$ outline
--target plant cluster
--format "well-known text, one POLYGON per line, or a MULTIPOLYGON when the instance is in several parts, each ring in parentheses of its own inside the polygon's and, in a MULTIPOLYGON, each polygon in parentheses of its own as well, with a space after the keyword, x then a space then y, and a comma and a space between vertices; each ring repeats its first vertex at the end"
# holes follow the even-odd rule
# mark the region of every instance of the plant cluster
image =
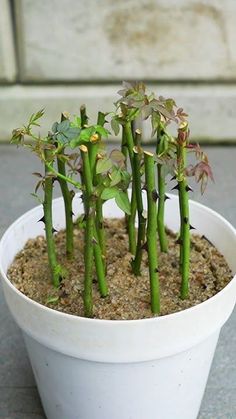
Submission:
POLYGON ((199 145, 194 145, 189 142, 189 128, 186 114, 182 108, 178 108, 173 99, 167 99, 147 93, 145 85, 139 82, 133 84, 124 82, 113 112, 107 113, 99 112, 95 126, 90 124, 85 105, 81 106, 79 115, 71 119, 67 113, 62 113, 60 122, 55 122, 45 138, 34 133, 44 112, 43 109, 31 116, 28 124, 13 131, 12 143, 25 145, 40 158, 44 166, 44 173, 33 173, 39 178, 34 193, 36 197, 40 186, 43 191, 43 216, 39 221, 44 223, 50 271, 53 285, 58 288, 66 275, 65 269, 58 263, 55 245, 52 208, 53 188, 55 181, 59 183, 64 202, 66 225, 66 254, 69 259, 76 258, 73 240, 73 205, 74 190, 80 190, 84 208, 80 224, 84 231, 84 312, 87 317, 93 316, 92 281, 95 272, 101 297, 106 298, 109 292, 109 286, 106 279, 106 238, 103 215, 103 203, 113 198, 118 206, 124 213, 129 241, 129 251, 133 255, 130 266, 135 276, 140 276, 143 252, 148 251, 151 304, 152 312, 157 315, 160 311, 160 297, 158 271, 158 238, 161 252, 168 252, 168 241, 165 226, 165 209, 167 176, 171 175, 176 184, 172 189, 177 189, 179 197, 180 231, 177 243, 180 249, 179 266, 182 279, 180 293, 182 299, 187 298, 189 289, 190 233, 189 197, 190 187, 187 179, 192 176, 201 184, 201 191, 204 192, 208 178, 214 180, 206 154, 201 150, 199 145), (152 128, 152 135, 156 140, 156 149, 154 153, 146 150, 142 140, 142 131, 135 128, 142 119, 150 121, 152 128), (122 139, 120 149, 114 149, 109 154, 105 142, 111 133, 111 129, 117 136, 121 130, 122 139), (194 151, 196 159, 195 165, 188 165, 187 154, 194 151), (177 128, 177 136, 172 136, 168 130, 169 124, 175 124, 177 128))

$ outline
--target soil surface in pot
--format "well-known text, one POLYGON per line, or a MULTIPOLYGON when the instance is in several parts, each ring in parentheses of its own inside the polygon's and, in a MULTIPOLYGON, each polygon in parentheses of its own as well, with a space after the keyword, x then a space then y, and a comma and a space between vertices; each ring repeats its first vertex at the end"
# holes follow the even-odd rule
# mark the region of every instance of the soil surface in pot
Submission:
MULTIPOLYGON (((67 269, 67 276, 61 284, 60 289, 54 289, 50 281, 50 273, 48 268, 46 242, 42 236, 29 240, 22 251, 18 254, 8 271, 9 278, 17 289, 32 299, 53 309, 83 317, 83 302, 82 298, 84 266, 83 259, 83 230, 75 226, 74 232, 75 246, 75 259, 71 262, 66 259, 65 250, 65 232, 61 231, 55 235, 55 239, 59 262, 67 269)), ((142 267, 142 276, 136 277, 132 274, 130 264, 132 256, 128 251, 128 238, 126 233, 124 221, 120 219, 110 219, 105 221, 107 236, 107 279, 109 287, 109 296, 105 298, 100 298, 95 273, 93 283, 94 317, 102 319, 133 319, 148 318, 153 316, 150 309, 150 294, 147 253, 144 251, 142 267)), ((159 273, 161 296, 161 316, 188 308, 206 300, 214 295, 227 285, 232 278, 232 274, 224 258, 214 246, 204 238, 192 234, 191 243, 191 265, 189 298, 183 301, 179 296, 180 284, 179 263, 179 247, 176 243, 176 235, 168 230, 169 249, 168 254, 159 253, 159 273)))

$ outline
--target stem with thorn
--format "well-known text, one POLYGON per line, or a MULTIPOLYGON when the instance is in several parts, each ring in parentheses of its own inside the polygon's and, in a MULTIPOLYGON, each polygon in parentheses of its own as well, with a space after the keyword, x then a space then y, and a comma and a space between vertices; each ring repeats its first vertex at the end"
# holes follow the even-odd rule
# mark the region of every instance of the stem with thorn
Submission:
MULTIPOLYGON (((67 256, 69 259, 73 257, 74 250, 73 231, 73 221, 72 202, 74 194, 73 191, 70 191, 66 180, 59 178, 58 178, 64 202, 65 209, 66 229, 66 250, 67 256)), ((58 157, 57 160, 58 172, 64 176, 66 177, 66 173, 65 162, 63 161, 58 157)))
MULTIPOLYGON (((58 264, 57 259, 54 239, 53 236, 52 208, 53 184, 53 180, 52 173, 45 163, 45 171, 44 194, 44 203, 43 201, 44 216, 45 230, 47 246, 48 260, 51 273, 52 281, 55 288, 59 287, 61 279, 60 265, 58 264)), ((51 154, 51 150, 44 149, 44 156, 46 162, 50 158, 51 154)))
MULTIPOLYGON (((99 195, 96 200, 96 228, 98 237, 98 241, 100 245, 101 250, 104 264, 104 269, 105 267, 106 245, 103 214, 103 202, 99 195)), ((94 148, 95 159, 91 155, 90 160, 90 162, 92 158, 94 161, 94 166, 92 162, 91 164, 91 168, 94 178, 94 183, 95 187, 98 184, 99 180, 99 176, 95 172, 96 161, 98 149, 98 145, 93 144, 95 145, 90 148, 94 148)), ((103 127, 106 121, 105 118, 105 114, 99 111, 97 120, 97 124, 103 127)))
POLYGON ((180 246, 181 250, 180 255, 180 263, 182 280, 181 283, 181 298, 185 300, 188 296, 189 290, 189 279, 190 257, 190 234, 189 211, 188 184, 187 183, 185 173, 184 173, 186 165, 186 150, 188 130, 188 124, 184 122, 183 127, 179 128, 179 133, 180 139, 177 144, 178 168, 178 187, 180 207, 180 221, 181 225, 180 230, 180 246), (182 139, 184 134, 184 140, 182 139))
MULTIPOLYGON (((58 178, 64 202, 65 211, 66 227, 66 252, 69 259, 73 257, 74 250, 73 233, 73 221, 72 202, 74 195, 73 191, 70 191, 68 187, 67 181, 61 178, 58 178)), ((57 157, 57 165, 59 173, 66 177, 66 167, 65 162, 59 157, 57 157)), ((67 119, 67 115, 62 113, 61 118, 61 122, 67 119)), ((63 146, 61 153, 63 156, 65 150, 63 146)))
MULTIPOLYGON (((167 252, 168 250, 168 244, 167 237, 165 229, 164 217, 165 209, 165 177, 163 174, 163 167, 161 163, 158 163, 157 166, 158 188, 158 197, 159 195, 158 204, 157 225, 158 229, 158 233, 160 244, 160 248, 162 252, 167 252)), ((156 150, 157 156, 160 155, 161 151, 160 147, 161 147, 161 137, 163 129, 162 130, 162 127, 158 130, 157 135, 157 145, 156 150)))
MULTIPOLYGON (((180 245, 179 248, 179 271, 180 275, 182 273, 183 259, 183 247, 182 243, 183 231, 183 223, 180 222, 180 229, 178 241, 180 245)), ((180 218, 181 220, 183 217, 182 204, 182 200, 179 191, 179 182, 177 187, 179 200, 179 204, 180 218)), ((181 147, 178 147, 177 145, 177 162, 180 162, 181 158, 181 147)))
POLYGON ((131 122, 126 122, 124 128, 125 142, 128 150, 130 162, 132 173, 132 181, 131 204, 131 213, 128 217, 128 224, 129 246, 129 250, 134 256, 136 252, 136 238, 135 223, 135 219, 137 207, 135 192, 134 181, 134 168, 133 159, 134 151, 133 153, 134 142, 133 138, 131 122))
MULTIPOLYGON (((123 124, 122 126, 122 136, 121 151, 124 156, 125 156, 125 160, 124 165, 125 163, 125 168, 127 171, 127 165, 128 153, 127 144, 126 146, 125 128, 123 124)), ((129 229, 128 224, 129 217, 126 213, 125 215, 125 220, 126 230, 128 233, 129 229)), ((128 191, 125 191, 125 192, 127 195, 128 198, 128 191)))
POLYGON ((151 298, 151 309, 154 314, 158 314, 160 311, 160 302, 159 281, 158 268, 157 233, 157 218, 156 199, 156 195, 154 167, 154 155, 149 152, 144 152, 145 177, 145 181, 147 194, 147 207, 148 211, 147 232, 147 245, 148 251, 149 273, 150 280, 151 298))
POLYGON ((143 208, 142 190, 141 179, 141 157, 140 150, 136 145, 133 150, 134 152, 134 184, 135 188, 137 205, 138 219, 138 230, 137 243, 135 257, 132 262, 133 273, 137 276, 141 274, 140 269, 142 257, 143 247, 145 239, 146 223, 146 219, 143 214, 144 209, 143 208))
POLYGON ((95 206, 93 194, 93 182, 89 158, 88 149, 85 145, 81 145, 80 148, 83 164, 83 175, 85 187, 85 200, 86 216, 85 239, 84 259, 85 263, 84 295, 85 314, 87 317, 92 316, 93 307, 92 298, 92 284, 93 262, 93 252, 94 254, 95 262, 100 292, 104 298, 107 294, 107 287, 101 251, 98 241, 95 226, 95 206))

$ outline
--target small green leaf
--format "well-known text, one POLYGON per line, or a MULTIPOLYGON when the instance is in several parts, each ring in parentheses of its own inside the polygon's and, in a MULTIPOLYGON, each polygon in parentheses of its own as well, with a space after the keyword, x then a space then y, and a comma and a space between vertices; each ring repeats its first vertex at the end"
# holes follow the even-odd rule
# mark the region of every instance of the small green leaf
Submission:
POLYGON ((127 193, 123 192, 124 191, 119 191, 115 198, 116 203, 120 209, 126 213, 126 214, 130 215, 131 213, 131 207, 129 199, 127 193))
POLYGON ((58 124, 58 131, 63 132, 69 129, 70 125, 70 121, 66 119, 67 120, 65 120, 58 124))
POLYGON ((80 134, 79 138, 81 142, 89 142, 92 135, 96 132, 94 127, 92 126, 93 127, 84 128, 80 133, 80 134))
POLYGON ((111 180, 110 185, 111 187, 117 185, 121 180, 121 173, 119 169, 115 168, 112 172, 111 174, 110 172, 110 178, 111 180))
POLYGON ((12 133, 12 137, 10 141, 11 143, 19 145, 24 139, 24 133, 23 129, 19 128, 15 129, 14 129, 12 133))
POLYGON ((70 141, 70 145, 71 149, 73 149, 80 145, 81 143, 80 138, 78 137, 76 138, 75 138, 70 141))
POLYGON ((95 125, 96 133, 100 134, 101 138, 102 137, 108 138, 108 136, 110 133, 107 129, 99 125, 95 125))
POLYGON ((65 134, 68 139, 72 139, 78 137, 80 133, 82 131, 78 128, 70 126, 68 130, 65 131, 65 134))
POLYGON ((111 168, 113 165, 112 161, 110 159, 106 158, 104 159, 99 159, 97 162, 96 168, 96 172, 97 174, 104 173, 111 169, 111 168))
POLYGON ((118 163, 122 163, 120 162, 124 163, 125 161, 125 157, 123 153, 119 150, 117 149, 113 149, 115 150, 112 150, 110 154, 110 158, 115 162, 118 163))
POLYGON ((107 200, 115 198, 119 192, 119 190, 115 187, 109 187, 107 188, 106 188, 102 191, 101 198, 102 199, 106 201, 107 200))
POLYGON ((52 126, 52 132, 55 133, 58 131, 58 124, 59 126, 58 122, 54 122, 52 126))
POLYGON ((47 304, 51 304, 55 303, 54 304, 58 302, 59 298, 59 296, 50 296, 46 299, 45 303, 47 304))
POLYGON ((129 185, 131 179, 131 175, 126 170, 122 170, 121 173, 122 180, 124 184, 124 188, 127 189, 129 185))
POLYGON ((81 128, 81 118, 77 116, 75 116, 74 120, 71 124, 72 127, 81 128))
POLYGON ((151 136, 154 136, 157 131, 158 125, 159 127, 160 119, 160 114, 156 112, 152 112, 151 120, 152 128, 152 132, 151 136))
POLYGON ((29 126, 32 125, 36 126, 40 126, 38 122, 35 121, 38 121, 44 114, 44 109, 42 109, 40 110, 34 114, 31 115, 29 122, 29 126))
POLYGON ((118 135, 120 130, 120 126, 117 120, 115 119, 117 118, 112 118, 111 123, 111 127, 113 131, 116 136, 118 135))
POLYGON ((67 138, 64 134, 64 133, 59 132, 56 136, 56 138, 60 143, 64 143, 67 142, 67 138))

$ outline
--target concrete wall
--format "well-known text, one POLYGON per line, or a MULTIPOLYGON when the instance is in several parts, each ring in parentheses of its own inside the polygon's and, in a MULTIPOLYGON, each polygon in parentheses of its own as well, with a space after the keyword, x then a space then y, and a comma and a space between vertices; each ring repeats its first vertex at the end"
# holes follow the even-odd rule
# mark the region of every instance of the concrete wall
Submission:
POLYGON ((13 127, 25 121, 28 115, 41 107, 46 107, 45 126, 57 118, 60 110, 68 110, 73 113, 77 112, 81 103, 87 102, 93 118, 98 107, 105 110, 110 108, 122 79, 141 79, 149 82, 153 90, 163 95, 175 97, 179 106, 184 106, 190 115, 193 136, 205 140, 226 140, 233 141, 236 137, 236 0, 168 0, 118 0, 41 0, 37 2, 33 0, 16 0, 12 2, 0 0, 0 113, 4 122, 0 127, 0 139, 7 139, 13 127))

